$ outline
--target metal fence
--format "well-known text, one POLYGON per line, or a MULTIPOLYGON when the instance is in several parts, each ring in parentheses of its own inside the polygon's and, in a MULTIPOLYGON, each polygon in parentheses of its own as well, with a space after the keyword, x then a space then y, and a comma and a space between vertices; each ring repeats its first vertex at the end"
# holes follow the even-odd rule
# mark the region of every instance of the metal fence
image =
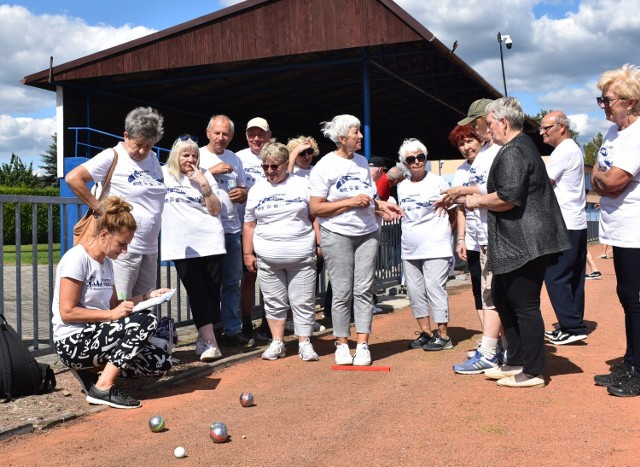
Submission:
MULTIPOLYGON (((7 206, 15 212, 15 235, 16 257, 15 264, 6 264, 4 252, 0 257, 0 311, 32 350, 35 356, 53 352, 51 313, 55 283, 55 273, 54 244, 60 242, 60 251, 65 251, 72 246, 72 223, 82 216, 84 208, 78 198, 0 195, 0 227, 5 228, 4 210, 7 206), (47 254, 38 261, 38 216, 34 213, 45 206, 47 211, 47 254), (21 226, 26 221, 21 215, 24 205, 29 205, 31 214, 32 242, 26 245, 21 242, 21 226), (59 213, 59 236, 54 234, 54 212, 59 213), (32 259, 29 264, 22 264, 21 253, 31 252, 32 259)), ((380 247, 376 269, 375 289, 379 290, 399 283, 401 276, 400 245, 400 222, 383 223, 381 230, 380 247)), ((158 307, 155 313, 159 316, 169 316, 175 319, 178 327, 193 324, 186 292, 171 264, 159 264, 157 284, 178 289, 172 300, 158 307)), ((326 291, 326 273, 320 276, 317 299, 320 303, 326 291)), ((260 295, 256 289, 256 302, 254 306, 254 317, 259 317, 261 313, 260 295)), ((0 246, 3 252, 6 242, 0 237, 0 246)))

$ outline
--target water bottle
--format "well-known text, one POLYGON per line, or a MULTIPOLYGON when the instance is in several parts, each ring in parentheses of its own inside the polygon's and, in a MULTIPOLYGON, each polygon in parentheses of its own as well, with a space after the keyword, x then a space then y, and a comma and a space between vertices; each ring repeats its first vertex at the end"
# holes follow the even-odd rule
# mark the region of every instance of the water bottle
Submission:
POLYGON ((227 184, 228 192, 238 187, 237 179, 237 175, 233 172, 227 174, 227 184))

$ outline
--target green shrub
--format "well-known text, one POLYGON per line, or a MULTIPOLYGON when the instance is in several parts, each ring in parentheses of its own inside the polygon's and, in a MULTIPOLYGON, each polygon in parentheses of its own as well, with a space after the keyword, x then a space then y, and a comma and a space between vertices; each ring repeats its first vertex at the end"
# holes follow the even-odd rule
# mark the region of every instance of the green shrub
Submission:
MULTIPOLYGON (((15 203, 3 203, 3 241, 5 245, 15 245, 16 241, 15 234, 15 229, 16 223, 15 216, 16 210, 15 203)), ((15 187, 0 186, 0 194, 31 196, 59 196, 59 188, 37 188, 15 187)), ((21 244, 32 244, 32 203, 20 203, 21 244)), ((47 204, 37 204, 37 243, 48 243, 48 208, 47 204)), ((53 205, 52 213, 53 231, 53 239, 54 243, 59 242, 60 234, 60 205, 53 205)))

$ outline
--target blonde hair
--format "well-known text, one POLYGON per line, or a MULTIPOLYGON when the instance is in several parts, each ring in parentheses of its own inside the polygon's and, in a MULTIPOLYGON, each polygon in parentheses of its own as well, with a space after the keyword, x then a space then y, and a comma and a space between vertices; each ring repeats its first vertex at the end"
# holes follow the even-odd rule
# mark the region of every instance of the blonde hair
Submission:
POLYGON ((120 233, 123 229, 131 233, 135 232, 137 228, 137 223, 131 212, 133 208, 131 204, 116 196, 108 196, 102 203, 104 214, 96 221, 95 237, 105 228, 109 234, 120 233))
POLYGON ((262 161, 265 162, 269 159, 279 164, 286 162, 289 158, 289 152, 287 148, 284 144, 277 142, 274 138, 268 142, 264 144, 261 151, 262 161))
POLYGON ((309 136, 297 136, 297 137, 289 139, 287 146, 287 151, 291 152, 299 145, 303 143, 307 143, 313 148, 314 152, 313 156, 315 157, 319 155, 319 150, 317 142, 313 137, 309 136))
POLYGON ((633 115, 640 115, 640 68, 632 64, 625 64, 620 68, 607 71, 602 74, 599 79, 596 87, 602 91, 611 90, 618 98, 625 99, 636 99, 636 103, 632 110, 633 115))
POLYGON ((168 172, 177 180, 179 181, 183 176, 180 169, 179 158, 182 153, 188 150, 192 150, 197 154, 196 167, 199 167, 199 149, 198 144, 189 137, 188 139, 184 140, 181 138, 176 139, 169 154, 166 164, 168 172))

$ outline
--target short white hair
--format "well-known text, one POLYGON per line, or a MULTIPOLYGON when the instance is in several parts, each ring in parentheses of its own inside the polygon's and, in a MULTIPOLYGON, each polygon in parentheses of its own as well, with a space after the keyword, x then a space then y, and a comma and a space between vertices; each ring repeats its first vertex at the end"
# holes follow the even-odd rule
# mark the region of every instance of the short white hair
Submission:
POLYGON ((419 140, 414 138, 409 138, 404 140, 398 152, 399 156, 399 161, 404 164, 407 154, 411 152, 412 153, 418 151, 426 155, 427 157, 428 153, 426 146, 419 140))
POLYGON ((330 122, 321 122, 323 135, 331 140, 337 145, 339 144, 339 137, 347 136, 351 128, 360 128, 361 124, 360 120, 355 116, 347 114, 336 115, 330 122))

